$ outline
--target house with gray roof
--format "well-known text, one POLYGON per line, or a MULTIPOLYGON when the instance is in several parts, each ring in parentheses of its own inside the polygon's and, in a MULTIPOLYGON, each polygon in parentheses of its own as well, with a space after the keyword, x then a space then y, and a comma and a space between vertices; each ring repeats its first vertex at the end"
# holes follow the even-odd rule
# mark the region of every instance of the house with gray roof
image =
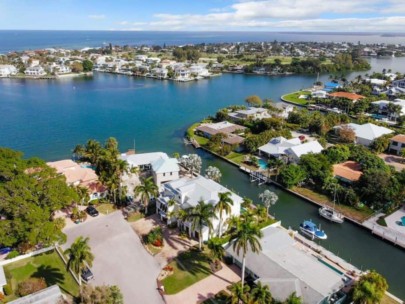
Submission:
POLYGON ((175 158, 159 158, 151 163, 152 173, 155 183, 158 187, 160 187, 162 183, 173 181, 179 179, 179 174, 180 168, 178 164, 178 160, 175 158))
POLYGON ((301 140, 298 138, 287 139, 281 136, 279 137, 273 138, 266 144, 258 148, 258 152, 260 156, 273 157, 278 158, 286 155, 286 150, 291 147, 299 145, 301 145, 301 140))
MULTIPOLYGON (((253 253, 250 249, 246 256, 246 273, 263 284, 268 285, 273 298, 279 301, 284 301, 290 294, 294 292, 303 299, 303 303, 307 304, 320 303, 331 294, 339 290, 344 284, 343 280, 344 276, 339 272, 321 262, 319 259, 306 250, 290 236, 287 230, 279 227, 267 227, 262 230, 263 236, 260 242, 263 249, 258 253, 253 253)), ((236 253, 233 249, 232 243, 226 247, 226 254, 231 257, 236 264, 240 267, 242 263, 242 252, 236 253)))
POLYGON ((334 127, 335 131, 339 132, 339 131, 342 126, 346 126, 350 128, 354 131, 356 138, 354 143, 366 146, 370 146, 374 141, 376 139, 379 137, 384 135, 393 133, 393 131, 387 128, 375 125, 371 123, 369 123, 361 125, 354 123, 350 123, 348 124, 334 127))

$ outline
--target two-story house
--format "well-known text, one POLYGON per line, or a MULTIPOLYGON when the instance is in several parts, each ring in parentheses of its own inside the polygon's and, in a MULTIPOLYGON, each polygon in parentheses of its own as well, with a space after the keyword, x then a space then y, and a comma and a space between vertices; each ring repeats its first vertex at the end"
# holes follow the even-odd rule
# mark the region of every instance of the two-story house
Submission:
POLYGON ((405 150, 405 135, 400 134, 391 138, 390 142, 389 151, 391 153, 399 155, 404 148, 405 150))

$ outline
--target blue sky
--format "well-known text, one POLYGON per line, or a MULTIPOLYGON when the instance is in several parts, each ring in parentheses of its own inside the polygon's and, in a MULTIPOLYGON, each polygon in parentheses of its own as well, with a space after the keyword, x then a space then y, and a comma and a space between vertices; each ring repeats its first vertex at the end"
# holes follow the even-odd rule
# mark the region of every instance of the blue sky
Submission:
POLYGON ((222 0, 68 0, 0 0, 0 29, 44 29, 67 30, 158 30, 233 31, 241 30, 284 31, 368 31, 403 32, 405 27, 405 0, 222 0))

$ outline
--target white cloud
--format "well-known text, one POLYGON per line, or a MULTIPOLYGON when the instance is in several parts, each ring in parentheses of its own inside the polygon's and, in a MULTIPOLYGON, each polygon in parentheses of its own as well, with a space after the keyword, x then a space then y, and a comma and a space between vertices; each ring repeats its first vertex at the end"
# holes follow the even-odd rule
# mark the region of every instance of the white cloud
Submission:
POLYGON ((88 18, 96 20, 100 20, 105 19, 106 16, 103 14, 91 14, 93 15, 88 15, 88 18))
POLYGON ((364 0, 244 0, 240 0, 229 6, 212 9, 206 14, 180 14, 160 13, 153 16, 153 20, 147 23, 128 23, 124 25, 141 26, 146 29, 157 30, 219 30, 264 29, 306 30, 317 31, 321 30, 336 31, 403 31, 405 17, 400 15, 405 12, 405 0, 368 0, 366 5, 364 0))

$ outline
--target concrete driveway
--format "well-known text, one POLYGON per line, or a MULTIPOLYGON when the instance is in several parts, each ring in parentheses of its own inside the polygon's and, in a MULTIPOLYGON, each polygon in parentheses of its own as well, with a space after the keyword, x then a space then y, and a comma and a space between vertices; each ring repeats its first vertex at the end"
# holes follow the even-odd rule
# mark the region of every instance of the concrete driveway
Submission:
POLYGON ((130 226, 124 219, 120 212, 115 212, 108 215, 96 218, 92 221, 69 228, 64 231, 68 238, 67 242, 63 247, 65 250, 79 236, 89 237, 92 251, 95 256, 92 269, 95 278, 91 283, 94 285, 118 285, 123 293, 125 303, 134 303, 157 304, 164 303, 156 288, 156 280, 161 268, 156 260, 146 252, 139 239, 130 226))

